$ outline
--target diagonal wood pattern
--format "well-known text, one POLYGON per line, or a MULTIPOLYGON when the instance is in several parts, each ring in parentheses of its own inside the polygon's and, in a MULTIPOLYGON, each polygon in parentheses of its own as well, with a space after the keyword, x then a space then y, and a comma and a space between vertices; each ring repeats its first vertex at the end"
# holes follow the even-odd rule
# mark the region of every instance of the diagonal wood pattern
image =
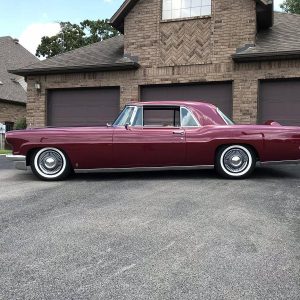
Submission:
POLYGON ((161 23, 160 34, 160 53, 161 63, 165 65, 175 65, 198 64, 209 63, 211 52, 211 19, 203 19, 201 20, 194 20, 175 22, 161 23))

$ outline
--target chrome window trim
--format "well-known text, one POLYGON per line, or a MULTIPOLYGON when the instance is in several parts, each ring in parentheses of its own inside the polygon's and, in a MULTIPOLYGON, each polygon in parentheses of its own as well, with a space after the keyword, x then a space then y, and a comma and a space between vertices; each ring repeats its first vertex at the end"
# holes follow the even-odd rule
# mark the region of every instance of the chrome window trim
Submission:
POLYGON ((180 106, 180 124, 182 128, 197 128, 201 127, 201 124, 200 123, 191 110, 185 106, 180 106), (182 109, 186 109, 191 115, 195 122, 196 122, 197 126, 183 126, 182 123, 182 109))
POLYGON ((170 106, 173 107, 179 108, 180 118, 180 126, 166 126, 150 125, 144 125, 144 107, 148 107, 155 106, 156 108, 158 107, 162 107, 162 108, 167 106, 167 107, 171 105, 153 105, 152 104, 150 105, 142 105, 142 110, 143 108, 142 115, 142 123, 143 128, 174 128, 181 128, 181 106, 177 105, 172 105, 170 106))
POLYGON ((132 105, 128 107, 134 107, 134 109, 132 115, 130 119, 130 121, 129 125, 132 126, 132 124, 135 118, 137 111, 138 107, 137 109, 137 106, 135 106, 132 105))
POLYGON ((135 114, 137 109, 137 105, 126 105, 123 109, 119 114, 115 121, 113 122, 113 126, 120 127, 124 127, 124 125, 118 125, 120 124, 115 125, 115 123, 119 118, 121 113, 122 113, 128 108, 134 108, 134 110, 130 119, 130 123, 133 123, 131 122, 135 119, 131 117, 135 117, 135 114))
POLYGON ((230 125, 228 123, 220 112, 220 110, 218 107, 216 110, 218 114, 222 119, 225 123, 226 125, 230 125))
MULTIPOLYGON (((234 124, 232 124, 228 123, 226 119, 225 119, 223 115, 225 115, 218 107, 216 110, 218 114, 223 120, 225 123, 225 124, 230 126, 234 124)), ((227 115, 226 117, 232 121, 230 122, 233 122, 227 115)))

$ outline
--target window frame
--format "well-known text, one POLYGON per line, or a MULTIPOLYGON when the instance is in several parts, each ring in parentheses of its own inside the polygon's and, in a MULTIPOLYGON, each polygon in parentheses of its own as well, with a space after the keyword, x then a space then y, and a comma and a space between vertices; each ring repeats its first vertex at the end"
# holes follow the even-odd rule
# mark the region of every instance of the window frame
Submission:
MULTIPOLYGON (((168 22, 186 20, 193 19, 206 18, 210 18, 212 17, 213 9, 213 0, 210 0, 210 5, 206 5, 202 6, 202 2, 201 1, 201 6, 191 6, 187 8, 191 10, 193 8, 199 7, 200 9, 203 7, 210 7, 210 14, 204 14, 196 15, 192 16, 190 11, 190 16, 181 16, 181 10, 184 9, 188 9, 182 7, 182 3, 180 9, 178 9, 180 12, 180 17, 177 17, 173 18, 172 15, 173 10, 171 7, 171 10, 164 10, 164 1, 166 0, 162 0, 161 3, 161 14, 160 18, 161 22, 168 22), (164 18, 164 12, 167 11, 171 12, 171 17, 169 18, 164 18)), ((172 3, 171 6, 172 8, 172 3)), ((174 0, 170 0, 172 1, 174 0)))
MULTIPOLYGON (((115 123, 119 118, 119 117, 123 111, 124 112, 127 108, 131 108, 134 107, 130 120, 130 122, 129 126, 137 128, 189 128, 193 129, 197 128, 202 127, 202 126, 199 121, 195 116, 194 114, 187 106, 183 105, 177 105, 179 106, 173 105, 126 105, 122 111, 120 113, 116 120, 114 121, 113 126, 118 126, 122 127, 126 125, 115 125, 115 123), (175 107, 179 112, 179 116, 180 126, 166 126, 148 125, 144 126, 144 108, 147 107, 152 107, 157 108, 158 111, 161 108, 173 108, 175 113, 175 107), (182 117, 182 111, 183 109, 187 110, 191 115, 193 119, 197 125, 195 126, 183 126, 182 117), (138 111, 140 108, 142 111, 142 125, 131 125, 135 119, 138 111)), ((174 116, 174 122, 175 120, 175 114, 174 116)))
POLYGON ((180 106, 180 124, 182 128, 197 128, 201 127, 201 125, 198 120, 190 109, 185 106, 180 106), (198 125, 194 126, 183 126, 182 117, 182 110, 185 109, 189 112, 196 123, 198 125))
POLYGON ((161 105, 157 104, 159 105, 143 105, 143 122, 142 124, 143 128, 165 128, 163 129, 170 128, 181 128, 181 106, 175 105, 161 105), (162 109, 163 110, 168 110, 168 107, 170 110, 174 110, 173 121, 173 126, 167 126, 149 125, 145 125, 144 122, 144 115, 145 107, 149 107, 150 108, 152 107, 157 109, 158 110, 162 109), (178 111, 179 113, 179 126, 176 126, 174 125, 175 121, 175 112, 178 111))

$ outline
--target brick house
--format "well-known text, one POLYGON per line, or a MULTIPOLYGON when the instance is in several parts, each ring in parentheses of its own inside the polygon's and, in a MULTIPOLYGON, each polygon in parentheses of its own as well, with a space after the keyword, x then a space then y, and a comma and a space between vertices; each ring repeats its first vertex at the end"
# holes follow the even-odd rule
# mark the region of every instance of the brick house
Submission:
POLYGON ((26 87, 27 85, 23 77, 11 74, 7 71, 12 68, 19 68, 32 63, 36 63, 39 60, 33 55, 19 44, 17 40, 7 36, 5 37, 0 37, 0 123, 5 124, 8 131, 12 129, 16 121, 26 116, 26 87))
POLYGON ((113 119, 124 104, 134 100, 144 101, 153 100, 202 100, 214 103, 239 123, 254 123, 263 122, 271 118, 285 124, 300 124, 300 30, 300 15, 273 13, 273 0, 126 0, 111 19, 111 24, 121 32, 120 36, 54 57, 22 69, 14 70, 15 74, 26 76, 28 84, 28 123, 34 126, 87 125, 104 124, 113 119), (40 89, 35 88, 36 83, 40 85, 40 89))

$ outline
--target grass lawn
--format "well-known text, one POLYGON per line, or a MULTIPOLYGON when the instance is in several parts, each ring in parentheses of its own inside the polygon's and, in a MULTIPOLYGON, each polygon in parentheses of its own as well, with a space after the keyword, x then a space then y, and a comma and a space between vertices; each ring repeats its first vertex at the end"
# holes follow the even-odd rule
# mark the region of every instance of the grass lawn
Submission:
POLYGON ((0 148, 0 155, 3 154, 10 154, 13 152, 10 150, 1 150, 0 148))

